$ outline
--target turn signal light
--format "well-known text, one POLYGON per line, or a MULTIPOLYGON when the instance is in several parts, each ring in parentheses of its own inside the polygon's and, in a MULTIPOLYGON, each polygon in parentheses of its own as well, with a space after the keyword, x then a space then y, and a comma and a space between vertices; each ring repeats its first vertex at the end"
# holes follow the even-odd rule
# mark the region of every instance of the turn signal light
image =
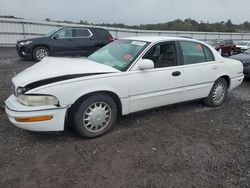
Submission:
POLYGON ((40 116, 36 117, 28 117, 22 118, 24 117, 21 118, 17 117, 14 119, 18 122, 32 122, 45 121, 53 119, 53 116, 40 116))

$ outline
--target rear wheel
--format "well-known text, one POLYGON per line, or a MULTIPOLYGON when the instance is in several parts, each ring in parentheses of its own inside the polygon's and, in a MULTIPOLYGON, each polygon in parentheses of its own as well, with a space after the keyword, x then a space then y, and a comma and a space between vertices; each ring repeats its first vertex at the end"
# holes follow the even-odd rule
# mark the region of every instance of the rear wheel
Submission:
POLYGON ((212 107, 216 107, 221 105, 225 100, 227 96, 228 90, 228 85, 225 79, 224 78, 220 78, 216 80, 208 96, 204 101, 205 104, 212 107))
POLYGON ((36 47, 33 51, 32 58, 33 56, 33 58, 36 62, 40 61, 45 57, 50 55, 50 53, 48 49, 48 48, 40 46, 41 47, 36 47))
POLYGON ((73 125, 75 129, 81 136, 93 138, 94 137, 100 136, 108 132, 109 131, 116 120, 117 116, 117 106, 115 102, 109 95, 103 94, 98 94, 88 98, 82 102, 79 103, 74 113, 74 123, 73 125))

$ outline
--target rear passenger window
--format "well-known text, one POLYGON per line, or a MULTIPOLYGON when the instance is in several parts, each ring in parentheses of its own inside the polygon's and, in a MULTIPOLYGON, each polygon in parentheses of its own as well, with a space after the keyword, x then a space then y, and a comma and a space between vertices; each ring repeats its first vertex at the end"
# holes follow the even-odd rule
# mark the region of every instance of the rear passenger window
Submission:
POLYGON ((214 61, 215 60, 214 57, 213 53, 211 51, 208 47, 204 46, 203 47, 206 57, 206 59, 209 63, 209 61, 214 61))
POLYGON ((184 64, 186 65, 189 64, 194 64, 199 63, 206 62, 206 58, 203 50, 203 46, 200 44, 195 42, 187 41, 181 41, 180 44, 182 49, 183 55, 184 64))
POLYGON ((92 34, 88 31, 90 30, 84 29, 74 29, 74 33, 73 37, 81 37, 85 38, 90 36, 92 34))

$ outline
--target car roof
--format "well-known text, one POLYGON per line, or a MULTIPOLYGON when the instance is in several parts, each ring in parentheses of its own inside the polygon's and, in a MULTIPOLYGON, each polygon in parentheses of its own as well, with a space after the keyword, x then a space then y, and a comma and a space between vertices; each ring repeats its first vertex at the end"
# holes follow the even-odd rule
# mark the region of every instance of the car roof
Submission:
POLYGON ((99 27, 95 27, 81 26, 74 26, 72 27, 67 26, 59 28, 62 29, 72 29, 70 28, 77 29, 95 29, 106 30, 103 28, 99 27))
POLYGON ((205 42, 194 39, 186 38, 182 37, 178 37, 162 36, 134 36, 136 37, 131 37, 123 38, 121 39, 132 40, 136 40, 148 42, 153 43, 163 42, 168 41, 191 41, 199 43, 204 45, 208 47, 213 53, 216 60, 218 60, 222 58, 222 56, 212 47, 206 43, 205 42))
POLYGON ((148 42, 155 43, 153 42, 168 41, 174 41, 172 40, 176 41, 178 40, 193 41, 197 41, 197 40, 184 37, 178 37, 162 36, 134 36, 136 37, 131 37, 123 38, 121 39, 134 40, 138 40, 148 42))

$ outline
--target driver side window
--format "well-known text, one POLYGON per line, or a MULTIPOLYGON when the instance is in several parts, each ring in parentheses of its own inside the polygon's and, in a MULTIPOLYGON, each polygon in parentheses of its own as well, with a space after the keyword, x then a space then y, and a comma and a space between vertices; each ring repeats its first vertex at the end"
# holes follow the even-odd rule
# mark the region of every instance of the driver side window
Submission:
POLYGON ((175 44, 172 42, 167 43, 157 44, 150 49, 143 57, 143 59, 149 59, 153 61, 154 63, 154 68, 161 68, 168 67, 176 65, 177 59, 175 44))
POLYGON ((55 35, 58 35, 58 38, 72 38, 72 29, 64 29, 60 31, 55 35))

